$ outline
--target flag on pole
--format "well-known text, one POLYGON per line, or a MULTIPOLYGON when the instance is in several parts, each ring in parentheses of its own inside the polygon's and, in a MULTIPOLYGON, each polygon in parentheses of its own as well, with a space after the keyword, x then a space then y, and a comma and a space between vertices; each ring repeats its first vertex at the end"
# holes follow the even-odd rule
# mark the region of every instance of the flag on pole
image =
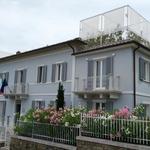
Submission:
POLYGON ((8 87, 8 84, 5 78, 2 82, 1 88, 0 91, 3 95, 4 91, 4 89, 7 85, 8 87))

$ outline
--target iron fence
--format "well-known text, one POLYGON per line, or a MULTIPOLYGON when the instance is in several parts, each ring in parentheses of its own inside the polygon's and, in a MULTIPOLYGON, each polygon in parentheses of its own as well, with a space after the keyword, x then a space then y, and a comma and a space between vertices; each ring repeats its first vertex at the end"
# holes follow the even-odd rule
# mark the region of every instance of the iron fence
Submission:
POLYGON ((114 118, 111 116, 107 116, 97 115, 95 116, 87 114, 82 114, 81 117, 81 135, 95 138, 99 138, 117 141, 130 143, 137 144, 146 145, 150 145, 150 119, 141 117, 142 118, 127 118, 129 119, 121 118, 114 118))
POLYGON ((76 145, 76 137, 79 136, 79 127, 65 126, 50 124, 45 123, 31 122, 26 122, 18 121, 17 126, 18 134, 22 136, 25 136, 34 138, 39 139, 46 140, 54 142, 63 143, 63 144, 76 145))

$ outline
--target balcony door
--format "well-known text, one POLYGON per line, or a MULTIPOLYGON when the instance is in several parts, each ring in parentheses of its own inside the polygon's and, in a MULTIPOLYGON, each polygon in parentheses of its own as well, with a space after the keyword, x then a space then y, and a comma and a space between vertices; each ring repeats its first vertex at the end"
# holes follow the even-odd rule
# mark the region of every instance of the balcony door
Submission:
POLYGON ((25 91, 26 76, 26 69, 22 70, 19 70, 15 71, 15 73, 14 86, 15 92, 20 93, 24 93, 25 91))
POLYGON ((87 86, 84 87, 88 90, 104 89, 109 88, 109 80, 111 75, 112 77, 113 73, 113 57, 107 57, 107 58, 92 60, 88 60, 88 67, 87 82, 87 86))
POLYGON ((95 67, 94 80, 93 79, 94 83, 93 86, 94 84, 94 89, 104 89, 105 88, 103 82, 106 75, 105 72, 104 60, 97 60, 95 61, 95 65, 94 69, 95 67))

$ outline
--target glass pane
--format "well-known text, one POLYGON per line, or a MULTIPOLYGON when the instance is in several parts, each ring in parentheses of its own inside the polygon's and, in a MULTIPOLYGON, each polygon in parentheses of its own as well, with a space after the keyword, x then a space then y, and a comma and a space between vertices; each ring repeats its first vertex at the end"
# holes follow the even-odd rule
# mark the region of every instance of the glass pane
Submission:
POLYGON ((100 109, 100 103, 96 103, 96 110, 100 109))
POLYGON ((99 88, 100 86, 100 76, 101 72, 100 74, 101 68, 101 61, 97 61, 96 64, 96 88, 99 88))

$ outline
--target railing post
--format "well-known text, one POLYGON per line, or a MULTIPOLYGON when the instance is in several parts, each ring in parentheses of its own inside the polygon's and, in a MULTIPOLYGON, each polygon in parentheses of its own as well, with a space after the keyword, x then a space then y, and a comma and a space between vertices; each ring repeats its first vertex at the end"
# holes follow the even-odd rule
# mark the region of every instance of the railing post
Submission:
POLYGON ((34 121, 32 121, 32 130, 31 137, 33 138, 34 125, 34 121))

